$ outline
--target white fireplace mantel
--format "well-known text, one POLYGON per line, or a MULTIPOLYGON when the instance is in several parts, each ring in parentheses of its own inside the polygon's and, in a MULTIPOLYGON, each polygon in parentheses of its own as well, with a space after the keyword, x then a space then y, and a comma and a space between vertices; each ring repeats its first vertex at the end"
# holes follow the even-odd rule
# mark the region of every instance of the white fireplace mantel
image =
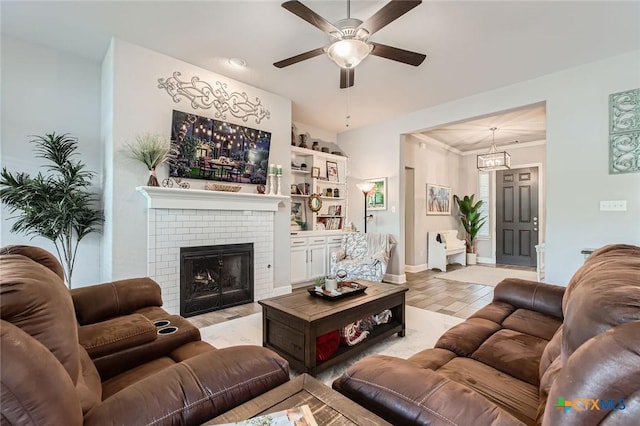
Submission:
POLYGON ((147 207, 151 209, 185 209, 208 210, 241 210, 264 211, 277 211, 279 203, 289 199, 289 196, 218 191, 141 186, 135 188, 148 200, 147 207))

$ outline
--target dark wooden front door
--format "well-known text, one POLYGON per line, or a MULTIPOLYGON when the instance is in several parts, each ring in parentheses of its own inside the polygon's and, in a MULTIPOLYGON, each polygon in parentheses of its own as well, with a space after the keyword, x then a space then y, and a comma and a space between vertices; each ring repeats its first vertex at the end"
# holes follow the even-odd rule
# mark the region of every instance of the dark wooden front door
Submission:
POLYGON ((536 266, 537 261, 535 246, 538 242, 539 221, 538 206, 538 167, 500 171, 496 172, 496 239, 497 243, 496 260, 497 264, 507 264, 529 266, 536 266))

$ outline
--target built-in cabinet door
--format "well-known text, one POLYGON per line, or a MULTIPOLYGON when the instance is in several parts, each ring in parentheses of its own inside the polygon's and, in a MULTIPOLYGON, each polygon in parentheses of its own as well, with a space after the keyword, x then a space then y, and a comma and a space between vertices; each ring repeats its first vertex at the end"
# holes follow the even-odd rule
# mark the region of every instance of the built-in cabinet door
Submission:
POLYGON ((308 255, 307 250, 307 238, 292 238, 291 243, 291 281, 292 283, 304 281, 307 279, 307 259, 308 255))
POLYGON ((309 246, 308 250, 309 258, 309 278, 312 279, 319 277, 324 277, 326 274, 326 249, 325 245, 319 245, 317 246, 309 246))
POLYGON ((326 267, 326 244, 327 240, 323 235, 318 237, 309 237, 308 242, 308 275, 309 279, 312 279, 325 276, 327 274, 326 267))

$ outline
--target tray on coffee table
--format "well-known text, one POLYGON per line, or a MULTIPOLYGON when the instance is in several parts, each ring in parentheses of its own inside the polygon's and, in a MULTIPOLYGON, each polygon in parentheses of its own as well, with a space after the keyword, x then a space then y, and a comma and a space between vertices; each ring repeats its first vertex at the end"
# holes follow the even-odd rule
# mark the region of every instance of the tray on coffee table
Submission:
POLYGON ((337 290, 340 294, 333 294, 323 288, 322 291, 317 291, 315 287, 308 288, 307 291, 313 296, 328 300, 338 300, 347 297, 355 295, 364 293, 368 287, 364 285, 360 284, 356 282, 351 281, 349 282, 344 282, 340 283, 337 290))

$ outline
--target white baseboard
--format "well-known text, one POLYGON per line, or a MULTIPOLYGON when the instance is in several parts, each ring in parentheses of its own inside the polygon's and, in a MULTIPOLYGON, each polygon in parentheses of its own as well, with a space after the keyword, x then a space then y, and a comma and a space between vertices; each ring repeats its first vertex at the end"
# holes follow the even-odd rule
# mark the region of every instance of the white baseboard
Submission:
POLYGON ((415 273, 427 270, 429 266, 425 263, 426 264, 414 265, 405 265, 405 270, 406 272, 415 273))
POLYGON ((384 283, 385 282, 396 284, 402 284, 406 282, 407 281, 406 276, 405 274, 395 275, 397 274, 384 274, 383 279, 384 283))
POLYGON ((495 264, 496 263, 495 258, 479 257, 478 256, 477 261, 478 263, 493 264, 495 264))

